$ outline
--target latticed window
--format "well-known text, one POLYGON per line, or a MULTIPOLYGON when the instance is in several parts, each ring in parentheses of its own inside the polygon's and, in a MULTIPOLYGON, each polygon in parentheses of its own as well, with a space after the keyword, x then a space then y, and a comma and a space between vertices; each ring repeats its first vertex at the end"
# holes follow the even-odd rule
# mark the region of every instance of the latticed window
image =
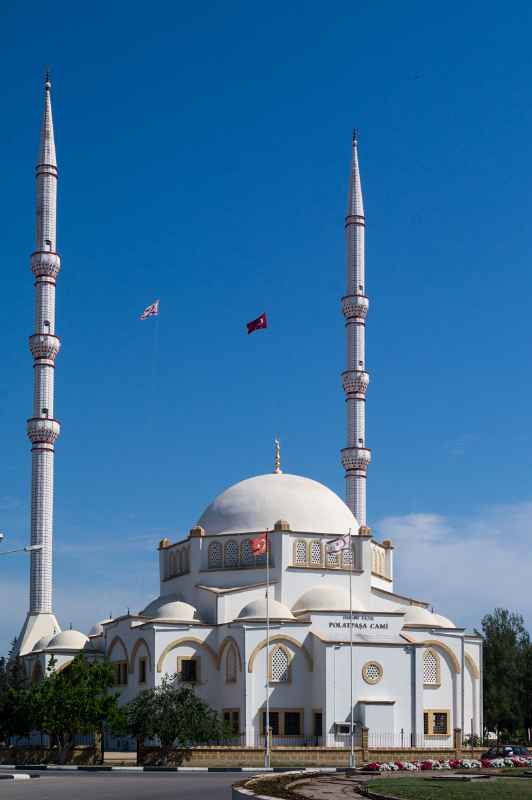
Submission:
POLYGON ((285 648, 278 646, 272 652, 270 658, 270 679, 272 682, 281 683, 289 682, 290 676, 289 677, 290 660, 289 655, 285 648))
POLYGON ((298 540, 295 545, 294 552, 294 563, 297 565, 306 565, 307 561, 307 546, 305 540, 298 540))
POLYGON ((352 547, 349 547, 342 551, 342 564, 344 568, 351 569, 354 565, 354 555, 352 547))
POLYGON ((254 557, 252 552, 250 540, 246 539, 241 543, 240 552, 240 561, 243 566, 250 566, 254 564, 254 557))
POLYGON ((311 565, 321 565, 322 559, 322 554, 321 543, 319 540, 311 541, 310 548, 310 561, 311 565))
POLYGON ((224 567, 233 567, 238 565, 239 559, 239 551, 238 544, 235 540, 231 540, 226 543, 224 549, 224 567))
POLYGON ((209 568, 217 568, 221 567, 222 563, 222 546, 220 542, 213 542, 209 545, 208 552, 208 564, 209 568))
POLYGON ((231 644, 228 649, 226 660, 226 683, 232 683, 236 682, 237 676, 237 661, 235 645, 231 644))
POLYGON ((339 566, 339 552, 329 552, 328 550, 326 558, 326 566, 330 568, 334 568, 339 566))
POLYGON ((423 653, 423 681, 425 686, 440 686, 440 665, 439 656, 433 651, 427 648, 423 653))
POLYGON ((368 661, 364 666, 362 672, 363 677, 366 683, 371 684, 375 684, 379 682, 382 678, 383 674, 383 669, 381 665, 377 662, 373 661, 368 661))

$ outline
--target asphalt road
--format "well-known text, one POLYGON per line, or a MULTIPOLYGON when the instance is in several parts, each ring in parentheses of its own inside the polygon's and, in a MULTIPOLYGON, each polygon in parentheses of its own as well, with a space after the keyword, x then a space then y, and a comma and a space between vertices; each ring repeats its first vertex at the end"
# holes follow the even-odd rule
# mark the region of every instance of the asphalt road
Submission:
POLYGON ((154 773, 144 772, 128 773, 112 772, 88 773, 81 771, 57 773, 42 771, 39 778, 28 780, 0 780, 0 800, 155 800, 196 799, 230 800, 232 784, 254 773, 218 773, 200 772, 154 773))

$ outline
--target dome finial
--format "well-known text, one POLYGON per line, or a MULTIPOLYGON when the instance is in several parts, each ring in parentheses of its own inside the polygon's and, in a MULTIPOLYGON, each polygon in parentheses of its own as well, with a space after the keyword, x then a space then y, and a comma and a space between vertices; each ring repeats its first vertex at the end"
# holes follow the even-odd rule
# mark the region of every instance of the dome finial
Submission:
POLYGON ((280 441, 277 436, 274 441, 275 447, 274 473, 275 474, 282 474, 281 465, 281 460, 280 441))

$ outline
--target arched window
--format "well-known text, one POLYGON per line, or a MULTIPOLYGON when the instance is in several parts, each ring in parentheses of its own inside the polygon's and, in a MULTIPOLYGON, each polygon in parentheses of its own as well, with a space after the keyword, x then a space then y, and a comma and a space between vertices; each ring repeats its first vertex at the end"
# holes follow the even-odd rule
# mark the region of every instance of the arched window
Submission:
POLYGON ((250 539, 246 539, 242 541, 240 549, 240 561, 242 566, 252 566, 254 563, 254 558, 251 547, 250 539))
POLYGON ((226 657, 226 683, 235 683, 237 679, 237 656, 235 646, 234 644, 231 644, 228 649, 226 657))
POLYGON ((218 541, 214 541, 209 544, 208 551, 208 567, 212 569, 213 568, 220 568, 222 565, 222 544, 218 541))
POLYGON ((307 563, 307 543, 303 540, 299 540, 295 542, 294 549, 294 564, 297 566, 305 566, 307 563))
POLYGON ((423 682, 425 686, 440 686, 441 682, 440 656, 431 649, 425 649, 422 656, 423 664, 423 682))
POLYGON ((224 567, 234 567, 238 565, 239 559, 239 552, 238 543, 234 540, 230 540, 225 543, 224 550, 224 567))
POLYGON ((290 656, 286 648, 279 644, 278 646, 274 647, 270 655, 269 676, 270 681, 276 683, 286 683, 290 682, 290 656))
POLYGON ((313 540, 310 544, 310 566, 321 566, 322 562, 322 553, 321 542, 318 540, 313 540))

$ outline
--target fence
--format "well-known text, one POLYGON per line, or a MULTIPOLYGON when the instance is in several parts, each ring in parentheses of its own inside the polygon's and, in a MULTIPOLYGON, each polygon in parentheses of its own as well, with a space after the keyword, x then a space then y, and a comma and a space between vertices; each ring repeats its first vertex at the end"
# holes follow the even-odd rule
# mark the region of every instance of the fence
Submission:
MULTIPOLYGON (((8 739, 8 745, 12 747, 42 747, 47 748, 51 746, 51 737, 45 733, 33 732, 30 735, 21 737, 13 736, 8 739)), ((89 733, 87 734, 75 734, 73 741, 74 746, 94 746, 95 742, 95 733, 89 733)))
POLYGON ((369 730, 368 735, 368 747, 371 749, 402 749, 406 748, 417 749, 448 749, 453 747, 453 735, 428 735, 416 733, 409 730, 402 729, 394 732, 369 730))

